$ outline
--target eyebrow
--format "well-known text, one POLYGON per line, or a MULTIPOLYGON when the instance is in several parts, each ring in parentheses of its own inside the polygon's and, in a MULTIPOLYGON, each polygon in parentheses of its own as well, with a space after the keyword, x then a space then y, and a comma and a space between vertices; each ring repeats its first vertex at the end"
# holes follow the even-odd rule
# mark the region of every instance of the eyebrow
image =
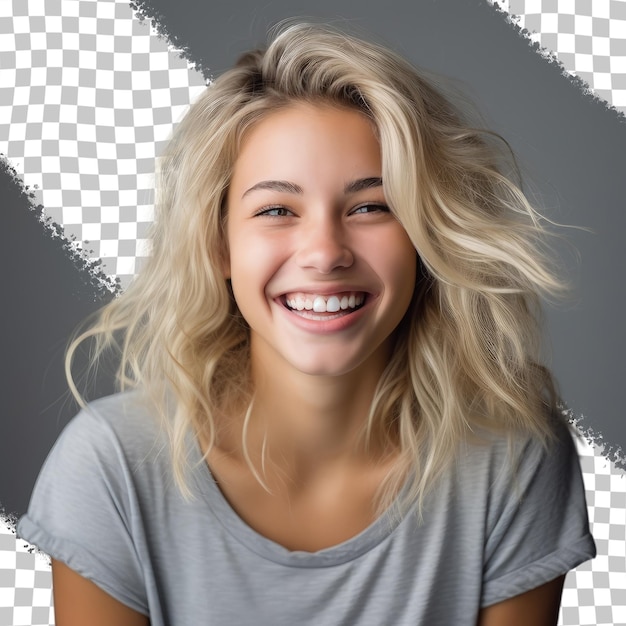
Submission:
MULTIPOLYGON (((269 190, 294 194, 304 194, 303 189, 297 184, 281 180, 264 180, 255 184, 243 193, 242 198, 254 191, 261 190, 269 190)), ((344 190, 344 194, 352 194, 364 190, 382 186, 382 177, 366 177, 368 178, 358 179, 346 184, 344 190)))
POLYGON ((363 190, 368 189, 374 188, 382 186, 383 182, 381 177, 369 177, 367 178, 359 179, 347 184, 344 189, 344 193, 347 194, 355 193, 363 190))

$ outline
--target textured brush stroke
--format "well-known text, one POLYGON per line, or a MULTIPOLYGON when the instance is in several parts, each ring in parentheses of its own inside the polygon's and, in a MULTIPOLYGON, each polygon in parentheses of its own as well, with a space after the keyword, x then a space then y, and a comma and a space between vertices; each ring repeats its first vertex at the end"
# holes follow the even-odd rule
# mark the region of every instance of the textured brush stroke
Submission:
MULTIPOLYGON (((63 370, 63 350, 69 335, 80 321, 113 298, 115 289, 102 272, 97 260, 90 259, 63 235, 62 227, 42 217, 42 207, 35 204, 35 193, 23 184, 21 177, 3 157, 0 161, 0 195, 2 206, 3 227, 0 231, 0 247, 7 258, 5 265, 8 274, 14 277, 5 291, 5 301, 0 311, 0 325, 6 330, 2 337, 2 356, 5 368, 1 381, 4 404, 2 423, 4 437, 0 437, 0 501, 10 514, 23 512, 40 465, 61 428, 76 410, 67 393, 63 370), (19 281, 15 280, 15 264, 19 267, 19 281)), ((111 384, 103 384, 101 391, 111 390, 111 384)), ((83 356, 79 354, 78 367, 83 361, 83 356)))
MULTIPOLYGON (((541 33, 533 33, 524 27, 524 15, 516 15, 511 10, 525 4, 518 2, 516 7, 508 0, 487 0, 502 17, 514 28, 518 35, 526 40, 530 48, 544 58, 548 63, 557 67, 562 75, 576 88, 595 102, 605 106, 607 114, 616 114, 621 123, 626 123, 626 107, 617 107, 610 101, 597 94, 591 85, 576 74, 576 67, 567 65, 559 59, 559 50, 553 50, 540 45, 541 33)), ((582 415, 577 414, 569 407, 565 411, 569 420, 587 440, 592 445, 601 451, 602 455, 621 469, 626 469, 626 454, 622 446, 606 441, 602 433, 598 431, 589 424, 589 419, 582 415)), ((623 28, 624 40, 626 44, 626 21, 624 21, 623 28)), ((562 5, 562 11, 564 15, 570 15, 571 11, 566 13, 564 9, 569 7, 562 5)), ((576 33, 587 37, 590 33, 576 33)), ((624 2, 624 12, 626 16, 626 2, 624 2)), ((626 158, 623 163, 626 167, 626 158)))
POLYGON ((114 280, 103 271, 101 259, 90 258, 77 241, 74 235, 66 236, 63 226, 55 222, 49 217, 45 215, 43 205, 38 202, 37 190, 31 188, 24 184, 23 177, 3 154, 0 154, 0 176, 10 178, 14 185, 20 188, 20 192, 34 218, 38 220, 46 234, 73 264, 85 281, 89 288, 94 290, 94 298, 105 299, 111 294, 118 294, 121 290, 119 280, 114 280))
POLYGON ((152 29, 157 32, 160 37, 166 41, 173 51, 182 58, 186 59, 190 66, 202 72, 204 77, 207 82, 212 78, 207 65, 200 57, 196 57, 190 47, 179 38, 177 34, 169 31, 165 23, 163 14, 151 7, 141 0, 131 0, 129 4, 133 12, 134 17, 141 22, 149 22, 152 29))

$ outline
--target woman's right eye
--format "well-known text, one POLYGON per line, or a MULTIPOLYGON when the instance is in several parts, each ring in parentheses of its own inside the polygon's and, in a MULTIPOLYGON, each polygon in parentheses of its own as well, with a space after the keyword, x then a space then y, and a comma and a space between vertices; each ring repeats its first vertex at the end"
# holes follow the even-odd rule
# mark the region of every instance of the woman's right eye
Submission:
POLYGON ((255 215, 256 216, 279 217, 283 217, 287 216, 292 215, 290 210, 282 206, 271 206, 260 209, 255 215))

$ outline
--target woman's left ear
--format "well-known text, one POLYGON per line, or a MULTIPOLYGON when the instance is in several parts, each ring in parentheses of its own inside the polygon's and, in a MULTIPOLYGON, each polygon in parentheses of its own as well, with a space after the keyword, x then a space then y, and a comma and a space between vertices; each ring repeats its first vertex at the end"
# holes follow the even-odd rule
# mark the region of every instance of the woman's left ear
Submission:
POLYGON ((223 277, 225 280, 229 280, 231 278, 230 269, 230 263, 225 263, 225 264, 222 269, 222 273, 223 277))
POLYGON ((225 206, 225 200, 222 200, 221 211, 220 236, 218 240, 219 242, 219 258, 218 262, 221 273, 224 279, 226 280, 230 279, 231 275, 230 260, 230 255, 228 247, 227 230, 226 221, 225 217, 227 210, 225 206))
POLYGON ((223 277, 226 281, 231 278, 231 274, 230 261, 229 255, 227 250, 222 250, 220 254, 220 269, 223 277))

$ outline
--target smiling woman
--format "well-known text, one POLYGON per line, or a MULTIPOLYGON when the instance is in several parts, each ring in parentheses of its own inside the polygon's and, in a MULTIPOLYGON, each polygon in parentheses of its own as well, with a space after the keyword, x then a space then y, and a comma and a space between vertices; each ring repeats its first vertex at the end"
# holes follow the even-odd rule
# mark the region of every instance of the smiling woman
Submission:
POLYGON ((354 110, 318 105, 298 104, 280 110, 256 124, 243 140, 227 196, 229 262, 227 272, 238 308, 250 327, 251 363, 253 371, 272 371, 272 375, 285 382, 300 372, 322 376, 348 375, 356 379, 378 381, 389 359, 392 334, 407 310, 415 288, 416 251, 403 227, 387 208, 382 181, 380 147, 369 118, 354 110))
POLYGON ((538 359, 538 328, 534 314, 539 295, 560 289, 542 254, 542 221, 506 173, 507 161, 488 132, 474 129, 420 72, 386 49, 321 26, 301 24, 278 33, 266 51, 253 51, 208 87, 175 132, 161 163, 152 257, 133 284, 68 348, 69 385, 82 400, 70 374, 72 355, 81 341, 94 340, 94 365, 109 348, 119 349, 119 394, 87 404, 62 434, 45 464, 18 533, 52 556, 57 625, 80 624, 322 624, 326 625, 439 624, 502 626, 555 624, 564 573, 594 555, 578 461, 567 425, 561 420, 551 375, 538 359))

